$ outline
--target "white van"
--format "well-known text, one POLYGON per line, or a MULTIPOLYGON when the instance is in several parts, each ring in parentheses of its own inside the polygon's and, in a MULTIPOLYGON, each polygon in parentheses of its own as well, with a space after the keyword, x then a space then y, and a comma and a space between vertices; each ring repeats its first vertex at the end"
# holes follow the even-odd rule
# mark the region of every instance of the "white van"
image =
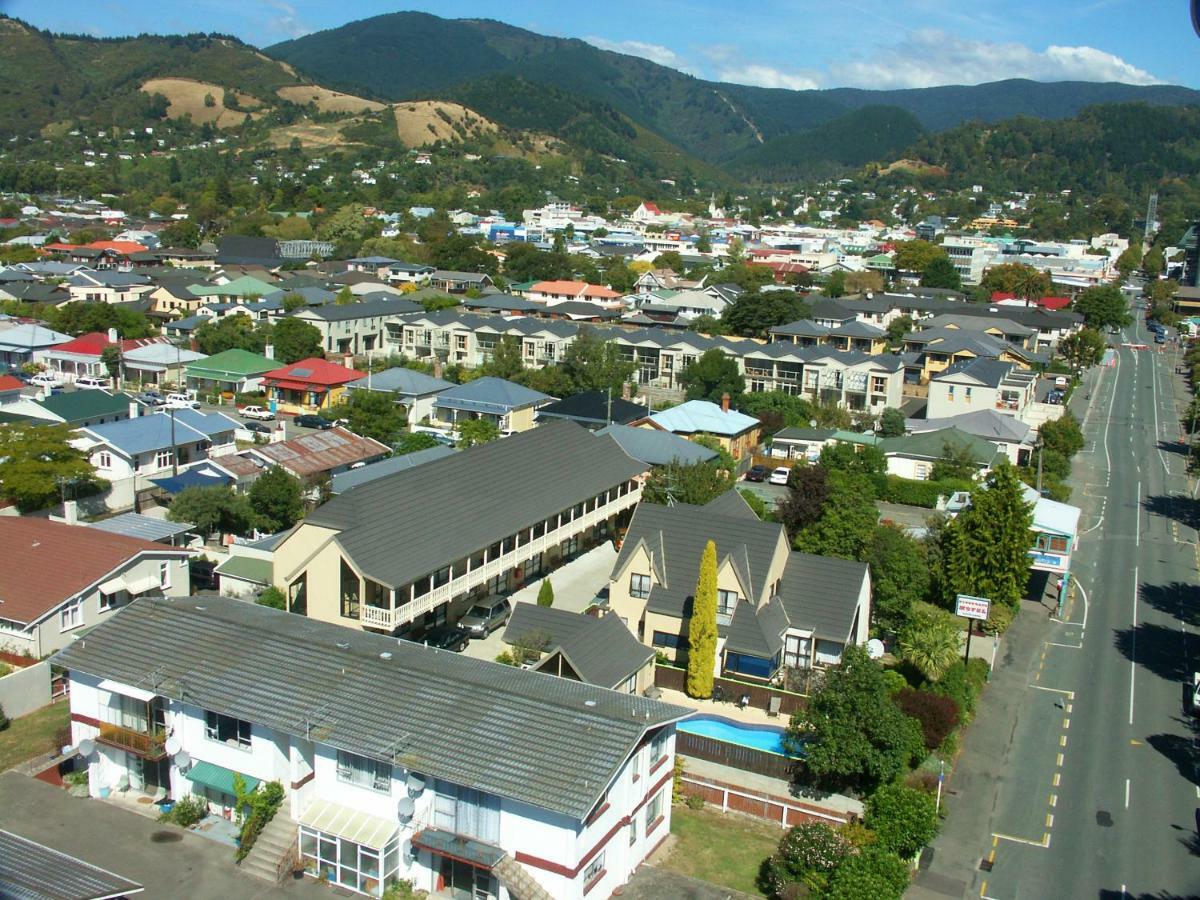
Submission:
POLYGON ((74 383, 77 389, 105 389, 109 388, 109 379, 93 376, 79 376, 74 383))

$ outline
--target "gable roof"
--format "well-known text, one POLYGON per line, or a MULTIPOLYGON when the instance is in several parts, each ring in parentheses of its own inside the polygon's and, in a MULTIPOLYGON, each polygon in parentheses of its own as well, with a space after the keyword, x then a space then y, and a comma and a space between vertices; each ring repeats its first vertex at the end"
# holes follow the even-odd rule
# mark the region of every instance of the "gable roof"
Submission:
POLYGON ((395 393, 403 396, 416 397, 434 394, 452 387, 453 383, 407 367, 398 366, 380 372, 371 374, 369 378, 360 380, 349 385, 349 390, 366 390, 395 393))
POLYGON ((599 438, 572 422, 560 421, 468 449, 408 471, 399 472, 365 484, 335 498, 310 513, 305 522, 339 531, 339 543, 361 572, 380 583, 396 588, 505 537, 645 472, 646 466, 631 459, 610 438, 599 438))
POLYGON ((607 424, 614 423, 623 424, 643 417, 646 412, 645 407, 619 397, 610 397, 606 392, 596 390, 580 392, 542 407, 538 411, 538 419, 567 418, 582 424, 607 424))
POLYGON ((297 310, 292 316, 303 319, 317 319, 323 321, 339 321, 400 315, 424 311, 423 307, 409 300, 389 295, 385 295, 376 299, 365 300, 361 302, 339 305, 335 303, 327 303, 319 307, 297 310))
POLYGON ((366 373, 315 357, 310 357, 288 365, 263 373, 264 383, 290 388, 294 385, 314 385, 326 387, 336 386, 365 377, 366 373))
POLYGON ((1014 416, 1003 414, 994 409, 983 409, 953 416, 931 419, 906 419, 906 431, 911 434, 954 428, 990 441, 1011 442, 1024 442, 1033 440, 1034 430, 1028 424, 1014 416))
POLYGON ((231 434, 240 424, 220 413, 204 413, 190 409, 179 409, 174 412, 174 435, 172 435, 172 415, 157 413, 85 427, 81 431, 114 450, 131 458, 138 454, 206 440, 218 434, 231 434))
POLYGON ((978 466, 990 466, 1001 455, 993 443, 952 426, 938 430, 887 438, 879 441, 878 446, 885 456, 902 456, 908 458, 928 460, 939 460, 945 456, 945 445, 949 443, 967 451, 978 466))
POLYGON ((207 379, 226 380, 229 375, 241 377, 264 374, 278 367, 278 361, 243 349, 233 348, 186 365, 185 370, 188 376, 207 379))
POLYGON ((548 641, 545 649, 546 655, 535 669, 548 665, 554 653, 560 653, 583 682, 615 689, 645 665, 654 655, 654 651, 637 640, 617 616, 611 614, 598 617, 527 603, 516 603, 503 636, 505 643, 513 644, 528 635, 543 637, 548 641))
POLYGON ((285 441, 253 447, 249 452, 263 459, 269 464, 276 463, 299 477, 310 476, 377 457, 388 452, 389 448, 379 441, 356 434, 340 427, 306 434, 285 441))
POLYGON ((962 383, 970 380, 990 388, 998 388, 1016 366, 1012 363, 985 357, 980 357, 955 363, 933 377, 934 381, 962 383))
POLYGON ((330 490, 331 494, 336 495, 347 491, 356 486, 454 454, 456 450, 451 447, 439 445, 410 453, 398 455, 369 464, 362 467, 333 475, 330 490))
POLYGON ((24 323, 0 331, 0 349, 27 350, 39 349, 69 342, 71 337, 38 324, 30 323, 24 323))
POLYGON ((595 432, 599 436, 612 437, 629 456, 650 466, 666 465, 673 463, 684 465, 716 459, 720 455, 713 450, 669 432, 620 424, 612 424, 595 432))
POLYGON ((555 400, 551 396, 504 379, 491 376, 485 376, 460 385, 455 385, 439 393, 435 399, 435 407, 473 412, 481 412, 502 415, 510 410, 533 406, 555 400))
POLYGON ((734 410, 725 411, 717 404, 703 400, 691 400, 679 405, 650 415, 647 419, 667 431, 679 434, 709 433, 725 436, 734 436, 760 426, 758 419, 734 410))
POLYGON ((837 641, 846 641, 853 625, 854 616, 864 579, 869 578, 869 569, 865 563, 792 551, 789 554, 781 582, 780 597, 789 620, 798 627, 811 629, 816 637, 837 641))
POLYGON ((5 550, 5 563, 0 568, 0 618, 26 624, 34 622, 61 604, 144 552, 184 554, 188 551, 93 529, 34 517, 0 517, 0 544, 5 550))
POLYGON ((321 743, 581 820, 590 812, 646 732, 685 717, 692 711, 640 697, 475 659, 226 598, 207 596, 192 598, 148 598, 136 600, 54 657, 55 663, 71 670, 133 686, 153 686, 158 695, 187 702, 288 734, 302 734, 306 720, 318 727, 321 743))
POLYGON ((74 423, 109 415, 128 414, 133 398, 124 393, 113 393, 100 389, 88 389, 54 394, 36 402, 41 407, 65 423, 74 423))

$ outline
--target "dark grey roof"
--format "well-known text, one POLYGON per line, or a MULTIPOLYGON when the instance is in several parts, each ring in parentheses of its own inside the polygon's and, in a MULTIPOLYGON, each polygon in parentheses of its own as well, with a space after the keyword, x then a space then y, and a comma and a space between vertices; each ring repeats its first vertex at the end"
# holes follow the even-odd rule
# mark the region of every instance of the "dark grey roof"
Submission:
POLYGON ((335 495, 343 493, 355 487, 395 473, 407 470, 455 454, 454 448, 439 445, 422 450, 396 456, 373 463, 360 468, 333 475, 330 492, 335 495))
POLYGON ((140 893, 145 889, 140 884, 46 846, 4 830, 0 830, 0 897, 10 900, 99 900, 140 893))
POLYGON ((329 501, 307 516, 306 523, 338 529, 340 545, 365 575, 390 587, 399 587, 645 472, 647 467, 629 457, 612 439, 596 436, 570 421, 554 422, 362 485, 329 501))
POLYGON ((629 456, 650 466, 667 465, 674 462, 684 465, 716 459, 719 454, 715 451, 669 432, 620 424, 613 424, 599 430, 596 435, 612 437, 629 456))
POLYGON ((836 300, 822 297, 818 297, 810 306, 811 311, 810 318, 814 319, 828 319, 836 321, 847 321, 856 319, 855 312, 848 309, 836 300))
POLYGON ((565 418, 587 425, 605 425, 613 422, 623 424, 644 417, 647 411, 644 406, 624 399, 618 396, 610 398, 604 391, 595 390, 578 393, 542 407, 538 411, 538 419, 565 418))
POLYGON ((246 265, 261 264, 272 266, 279 265, 282 261, 279 244, 276 239, 238 235, 226 235, 220 239, 216 260, 219 264, 246 265))
POLYGON ((992 409, 983 409, 967 413, 934 419, 906 419, 906 430, 909 434, 953 428, 990 441, 1009 443, 1013 442, 1022 443, 1034 440, 1034 430, 1023 421, 1014 416, 1004 414, 992 409))
POLYGON ((866 563, 820 556, 793 551, 789 553, 781 585, 780 597, 789 620, 797 627, 809 629, 819 638, 845 642, 850 634, 863 582, 869 573, 866 563))
POLYGON ((1014 368, 1014 364, 990 358, 982 357, 955 363, 932 378, 938 381, 955 381, 972 380, 989 387, 998 388, 1014 368))
POLYGON ((704 508, 709 510, 715 514, 746 518, 758 520, 756 514, 738 490, 728 490, 706 504, 704 508))
POLYGON ((206 596, 189 598, 143 598, 128 605, 55 656, 55 663, 70 670, 142 688, 291 735, 304 735, 329 746, 394 763, 406 769, 580 819, 588 814, 646 731, 688 716, 691 710, 566 679, 554 678, 226 598, 206 596))
POLYGON ((881 339, 886 337, 886 331, 876 326, 856 320, 852 320, 837 327, 830 332, 831 336, 840 336, 875 339, 881 339))
POLYGON ((775 327, 769 330, 771 334, 819 337, 824 337, 830 333, 830 327, 819 325, 810 319, 803 319, 775 327))
POLYGON ((583 301, 564 301, 550 306, 542 307, 541 315, 550 316, 561 315, 568 316, 591 317, 603 319, 615 319, 621 317, 621 311, 609 309, 594 303, 583 301))
POLYGON ((454 383, 428 375, 416 370, 403 367, 394 367, 378 373, 374 373, 363 379, 348 385, 349 390, 366 390, 396 393, 403 396, 416 397, 434 394, 452 387, 454 383))
POLYGON ((303 319, 315 318, 324 321, 345 321, 357 319, 401 315, 423 311, 423 307, 399 296, 391 295, 384 299, 374 299, 361 302, 339 305, 335 303, 329 303, 319 307, 300 310, 292 314, 303 319))
POLYGON ((176 522, 135 513, 125 513, 105 520, 89 523, 89 527, 110 533, 157 542, 168 542, 177 536, 195 528, 192 523, 176 522))
POLYGON ((548 641, 545 649, 549 653, 560 652, 583 682, 615 689, 643 667, 654 655, 654 651, 637 640, 617 616, 612 614, 596 617, 525 603, 517 603, 503 636, 505 642, 511 644, 528 635, 544 636, 548 641))
POLYGON ((436 408, 504 415, 509 411, 552 401, 551 396, 504 379, 491 376, 485 376, 460 385, 455 385, 439 393, 434 400, 436 408))
POLYGON ((826 428, 809 428, 789 427, 781 430, 773 436, 773 440, 816 441, 826 441, 832 438, 836 433, 836 429, 826 428))
POLYGON ((482 296, 478 298, 467 298, 462 301, 462 306, 467 309, 478 310, 525 312, 544 312, 547 306, 510 294, 499 293, 482 296))

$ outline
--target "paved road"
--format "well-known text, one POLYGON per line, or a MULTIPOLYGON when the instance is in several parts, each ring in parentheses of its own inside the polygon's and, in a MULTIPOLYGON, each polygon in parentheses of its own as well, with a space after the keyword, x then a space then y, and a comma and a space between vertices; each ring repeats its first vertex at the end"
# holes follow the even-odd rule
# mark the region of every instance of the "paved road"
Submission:
MULTIPOLYGON (((1055 897, 1188 897, 1200 894, 1200 843, 1195 832, 1200 793, 1190 722, 1182 715, 1182 683, 1199 664, 1196 531, 1179 437, 1175 354, 1123 349, 1116 366, 1093 375, 1078 402, 1086 406, 1085 449, 1075 464, 1074 501, 1083 508, 1083 537, 1073 564, 1080 588, 1062 620, 1045 625, 1029 658, 1028 679, 999 768, 987 835, 979 835, 977 859, 992 858, 992 871, 960 874, 969 882, 965 895, 999 899, 1055 897)), ((1140 324, 1129 330, 1134 341, 1150 342, 1140 324)))

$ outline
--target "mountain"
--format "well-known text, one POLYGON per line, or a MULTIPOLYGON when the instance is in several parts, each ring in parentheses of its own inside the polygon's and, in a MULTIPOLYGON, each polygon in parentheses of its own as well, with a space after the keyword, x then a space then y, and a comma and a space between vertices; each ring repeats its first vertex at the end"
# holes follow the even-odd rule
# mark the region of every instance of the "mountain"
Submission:
MULTIPOLYGON (((778 137, 802 133, 853 112, 888 106, 906 111, 926 130, 942 130, 970 120, 995 121, 1020 115, 1050 118, 1070 117, 1091 104, 1136 101, 1157 105, 1200 104, 1200 92, 1180 87, 1011 80, 988 84, 891 91, 874 91, 844 88, 814 91, 793 91, 709 82, 639 58, 602 50, 580 40, 548 37, 491 20, 450 20, 422 13, 400 12, 363 20, 268 47, 265 52, 328 84, 391 100, 429 98, 457 99, 487 82, 510 75, 585 100, 600 102, 700 159, 722 165, 778 137)), ((812 145, 799 142, 805 153, 813 153, 812 145)), ((847 120, 867 124, 871 116, 847 120)))

